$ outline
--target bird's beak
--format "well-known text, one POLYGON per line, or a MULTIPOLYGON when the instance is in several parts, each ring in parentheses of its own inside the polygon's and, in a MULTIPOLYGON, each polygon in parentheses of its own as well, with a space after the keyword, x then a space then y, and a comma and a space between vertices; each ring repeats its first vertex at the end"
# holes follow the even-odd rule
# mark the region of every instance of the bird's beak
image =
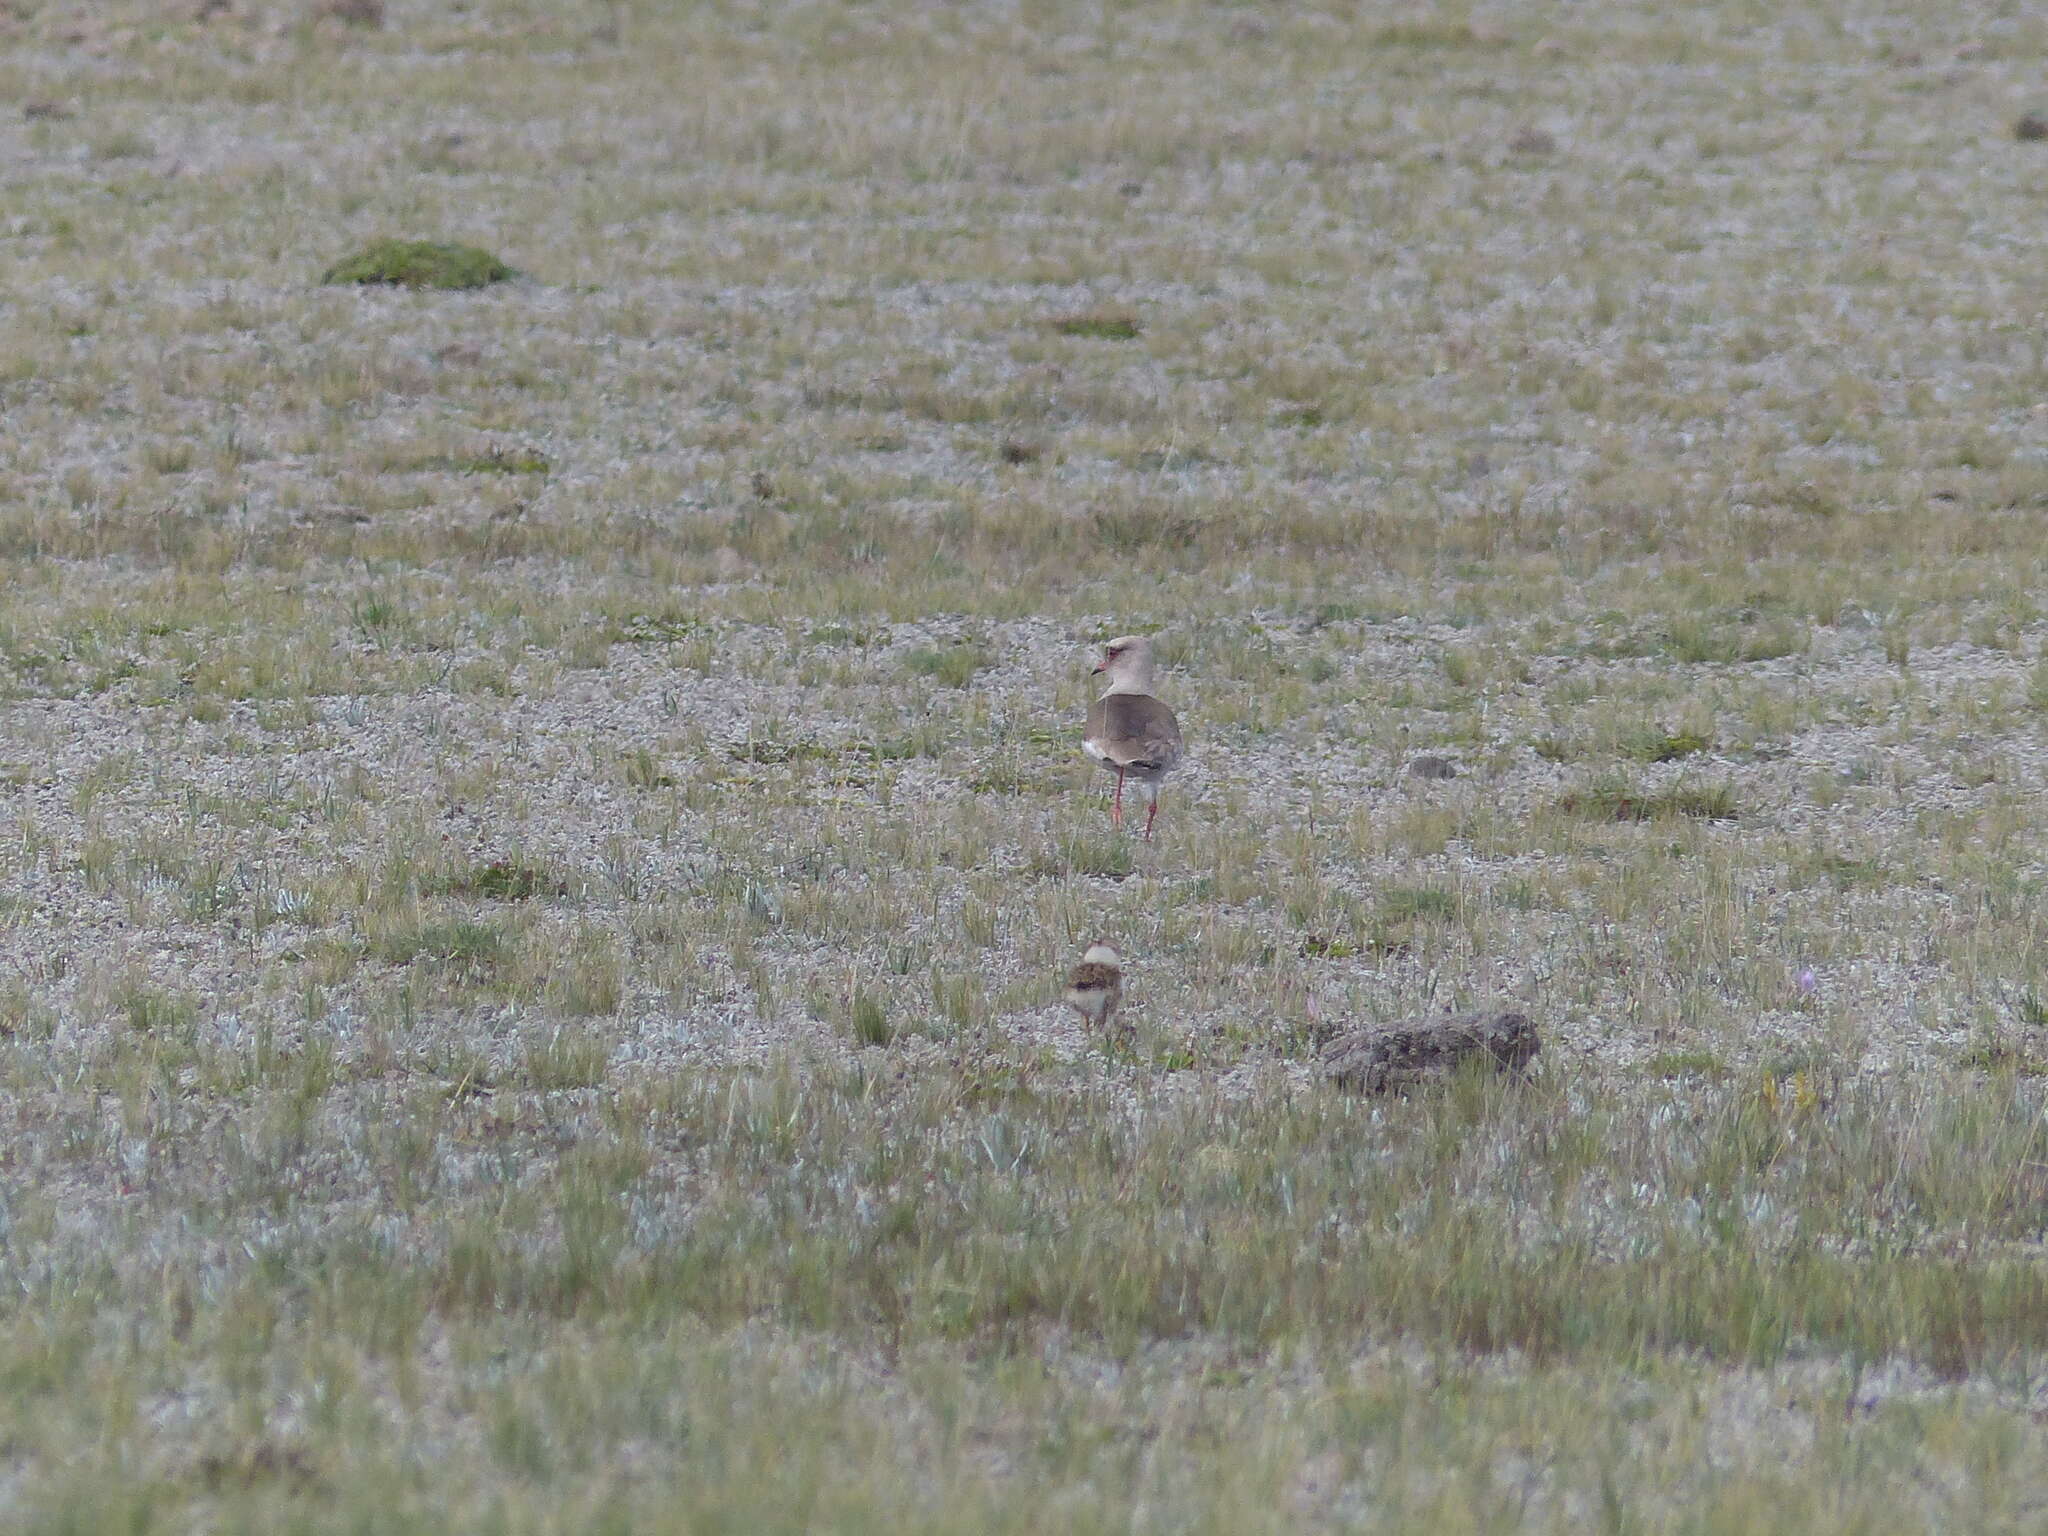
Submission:
POLYGON ((1108 663, 1106 659, 1092 667, 1092 674, 1099 674, 1104 673, 1107 669, 1108 663))

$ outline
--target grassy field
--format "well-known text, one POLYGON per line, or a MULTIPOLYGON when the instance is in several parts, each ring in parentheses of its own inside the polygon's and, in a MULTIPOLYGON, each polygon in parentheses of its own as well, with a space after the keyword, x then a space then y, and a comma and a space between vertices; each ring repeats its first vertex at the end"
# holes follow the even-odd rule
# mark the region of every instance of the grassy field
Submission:
POLYGON ((1134 5, 347 0, 167 5, 14 2, 0 38, 0 1521, 17 1531, 2040 1531, 2048 1514, 2048 328, 2042 262, 2048 147, 2014 125, 2048 103, 2048 12, 2017 4, 1134 5), (1492 1003, 1527 1010, 1547 1042, 1535 1080, 1363 1103, 1316 1080, 1315 1044, 1333 1028, 1492 1003), (1148 845, 1108 826, 1108 779, 1077 748, 1100 640, 1153 633, 1191 750, 1148 845), (479 245, 519 275, 469 292, 323 284, 321 275, 382 237, 479 245), (1057 1001, 1066 969, 1098 934, 1122 949, 1134 1052, 1103 1051, 1057 1001))

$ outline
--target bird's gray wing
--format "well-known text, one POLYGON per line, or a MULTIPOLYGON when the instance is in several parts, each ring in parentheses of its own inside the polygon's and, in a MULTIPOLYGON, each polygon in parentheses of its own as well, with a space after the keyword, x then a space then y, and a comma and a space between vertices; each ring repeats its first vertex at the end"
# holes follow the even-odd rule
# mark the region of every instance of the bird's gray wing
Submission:
POLYGON ((1094 701, 1089 712, 1088 737, 1099 745, 1109 760, 1123 767, 1156 770, 1171 768, 1182 751, 1182 737, 1174 714, 1162 701, 1148 695, 1112 694, 1094 701))

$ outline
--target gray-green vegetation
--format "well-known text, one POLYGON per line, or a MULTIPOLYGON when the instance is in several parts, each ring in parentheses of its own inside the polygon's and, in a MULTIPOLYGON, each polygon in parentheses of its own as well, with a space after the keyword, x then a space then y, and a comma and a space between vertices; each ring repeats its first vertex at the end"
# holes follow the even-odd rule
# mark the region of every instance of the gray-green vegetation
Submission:
POLYGON ((2040 914, 2048 861, 2048 353, 2040 326, 2040 86, 2048 18, 2022 6, 1322 6, 547 3, 86 4, 0 10, 8 285, 0 316, 0 1514, 18 1530, 2032 1531, 2048 1510, 2048 949, 2040 914), (1536 1074, 1367 1103, 1318 1081, 1317 1045, 1345 1026, 1503 1005, 1542 1028, 1536 1074), (1096 645, 1150 632, 1190 748, 1148 845, 1108 827, 1108 779, 1077 751, 1096 645), (450 295, 320 283, 325 263, 389 231, 458 232, 514 259, 523 280, 450 295), (1098 1049, 1058 991, 1095 936, 1122 950, 1132 1050, 1098 1049))

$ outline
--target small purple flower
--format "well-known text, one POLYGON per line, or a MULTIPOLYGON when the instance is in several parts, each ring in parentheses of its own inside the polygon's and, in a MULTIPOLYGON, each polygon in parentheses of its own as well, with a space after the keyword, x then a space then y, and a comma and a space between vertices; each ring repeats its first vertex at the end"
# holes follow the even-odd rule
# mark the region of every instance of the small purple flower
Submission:
POLYGON ((1810 966, 1801 970, 1796 979, 1795 984, 1797 990, 1801 996, 1810 996, 1817 990, 1817 982, 1814 970, 1810 966))

